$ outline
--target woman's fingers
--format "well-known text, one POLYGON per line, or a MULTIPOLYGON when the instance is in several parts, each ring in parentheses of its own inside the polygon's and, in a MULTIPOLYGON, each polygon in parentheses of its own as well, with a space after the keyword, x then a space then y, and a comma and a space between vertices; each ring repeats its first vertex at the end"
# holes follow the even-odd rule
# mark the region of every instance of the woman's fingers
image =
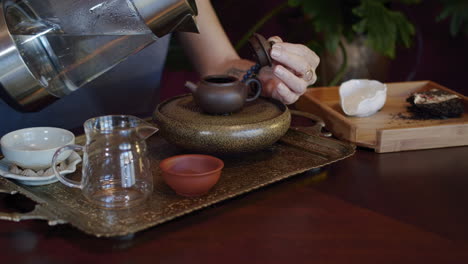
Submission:
POLYGON ((300 96, 306 92, 308 86, 314 83, 317 79, 315 71, 320 62, 319 57, 311 50, 307 47, 301 44, 285 43, 279 36, 275 36, 268 39, 268 41, 273 42, 272 49, 270 54, 274 62, 274 67, 264 67, 261 71, 260 77, 265 85, 264 93, 287 104, 291 104, 297 101, 300 96))
POLYGON ((307 84, 311 84, 315 83, 317 76, 316 78, 315 70, 319 62, 319 59, 313 51, 302 45, 290 44, 292 45, 283 45, 288 43, 280 43, 274 45, 271 54, 272 58, 277 62, 282 65, 286 68, 290 69, 297 76, 303 79, 307 84), (292 50, 285 47, 293 47, 296 49, 292 50))
POLYGON ((274 68, 274 75, 280 79, 290 90, 299 95, 301 95, 306 91, 308 84, 304 79, 299 77, 281 65, 276 65, 274 68))
POLYGON ((299 97, 300 96, 293 92, 283 83, 279 81, 276 85, 275 89, 273 90, 272 97, 284 103, 285 104, 291 104, 297 101, 299 97))
POLYGON ((302 57, 307 61, 309 62, 310 66, 315 68, 319 65, 320 59, 317 54, 306 46, 301 44, 295 44, 283 42, 279 43, 277 43, 272 47, 272 51, 276 49, 276 50, 283 51, 302 57))
POLYGON ((284 41, 278 36, 272 36, 274 37, 270 37, 268 40, 268 42, 281 43, 284 41))

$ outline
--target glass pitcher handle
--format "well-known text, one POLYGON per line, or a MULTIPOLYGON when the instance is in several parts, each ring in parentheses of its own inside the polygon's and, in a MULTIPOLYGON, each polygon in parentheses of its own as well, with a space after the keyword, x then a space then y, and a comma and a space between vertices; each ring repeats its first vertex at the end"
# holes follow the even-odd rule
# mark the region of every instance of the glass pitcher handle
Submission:
POLYGON ((61 174, 57 168, 57 160, 60 154, 65 151, 69 150, 78 151, 84 151, 85 147, 78 145, 68 145, 58 149, 55 153, 52 160, 52 166, 54 173, 59 180, 65 185, 70 187, 82 189, 82 184, 83 178, 80 182, 68 179, 61 174))

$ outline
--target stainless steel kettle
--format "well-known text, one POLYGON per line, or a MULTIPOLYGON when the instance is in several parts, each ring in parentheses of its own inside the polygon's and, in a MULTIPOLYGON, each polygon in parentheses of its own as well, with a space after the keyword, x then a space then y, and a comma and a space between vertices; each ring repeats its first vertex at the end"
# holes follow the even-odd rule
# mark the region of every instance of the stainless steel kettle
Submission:
POLYGON ((199 32, 194 18, 197 14, 196 0, 90 0, 86 1, 66 0, 3 0, 0 4, 0 97, 16 109, 22 111, 35 111, 41 109, 57 99, 71 93, 109 70, 132 54, 136 53, 161 37, 175 31, 199 32))

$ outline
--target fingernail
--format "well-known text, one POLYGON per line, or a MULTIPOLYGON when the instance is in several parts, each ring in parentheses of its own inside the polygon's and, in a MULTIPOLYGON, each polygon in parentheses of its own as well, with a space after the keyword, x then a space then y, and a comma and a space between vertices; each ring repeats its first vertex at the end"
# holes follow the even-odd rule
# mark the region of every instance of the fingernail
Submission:
POLYGON ((281 68, 283 67, 278 66, 277 67, 276 66, 274 70, 275 76, 276 74, 279 78, 280 77, 285 75, 285 69, 281 68))
POLYGON ((276 45, 272 48, 271 55, 273 58, 277 58, 280 57, 281 53, 281 47, 280 47, 276 45))

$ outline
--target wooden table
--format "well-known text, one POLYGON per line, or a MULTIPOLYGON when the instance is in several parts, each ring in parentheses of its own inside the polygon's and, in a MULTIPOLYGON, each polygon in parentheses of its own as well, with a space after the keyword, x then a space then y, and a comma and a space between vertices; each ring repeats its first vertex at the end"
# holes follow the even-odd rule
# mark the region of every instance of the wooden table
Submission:
MULTIPOLYGON (((102 261, 111 263, 327 263, 468 263, 468 147, 438 149, 381 154, 360 148, 353 157, 328 166, 318 171, 295 176, 287 180, 186 216, 129 237, 114 239, 100 239, 88 236, 68 225, 48 227, 45 222, 36 220, 17 223, 0 220, 0 263, 91 263, 102 261)), ((11 205, 26 210, 33 206, 22 197, 1 195, 0 210, 12 210, 11 205)))

